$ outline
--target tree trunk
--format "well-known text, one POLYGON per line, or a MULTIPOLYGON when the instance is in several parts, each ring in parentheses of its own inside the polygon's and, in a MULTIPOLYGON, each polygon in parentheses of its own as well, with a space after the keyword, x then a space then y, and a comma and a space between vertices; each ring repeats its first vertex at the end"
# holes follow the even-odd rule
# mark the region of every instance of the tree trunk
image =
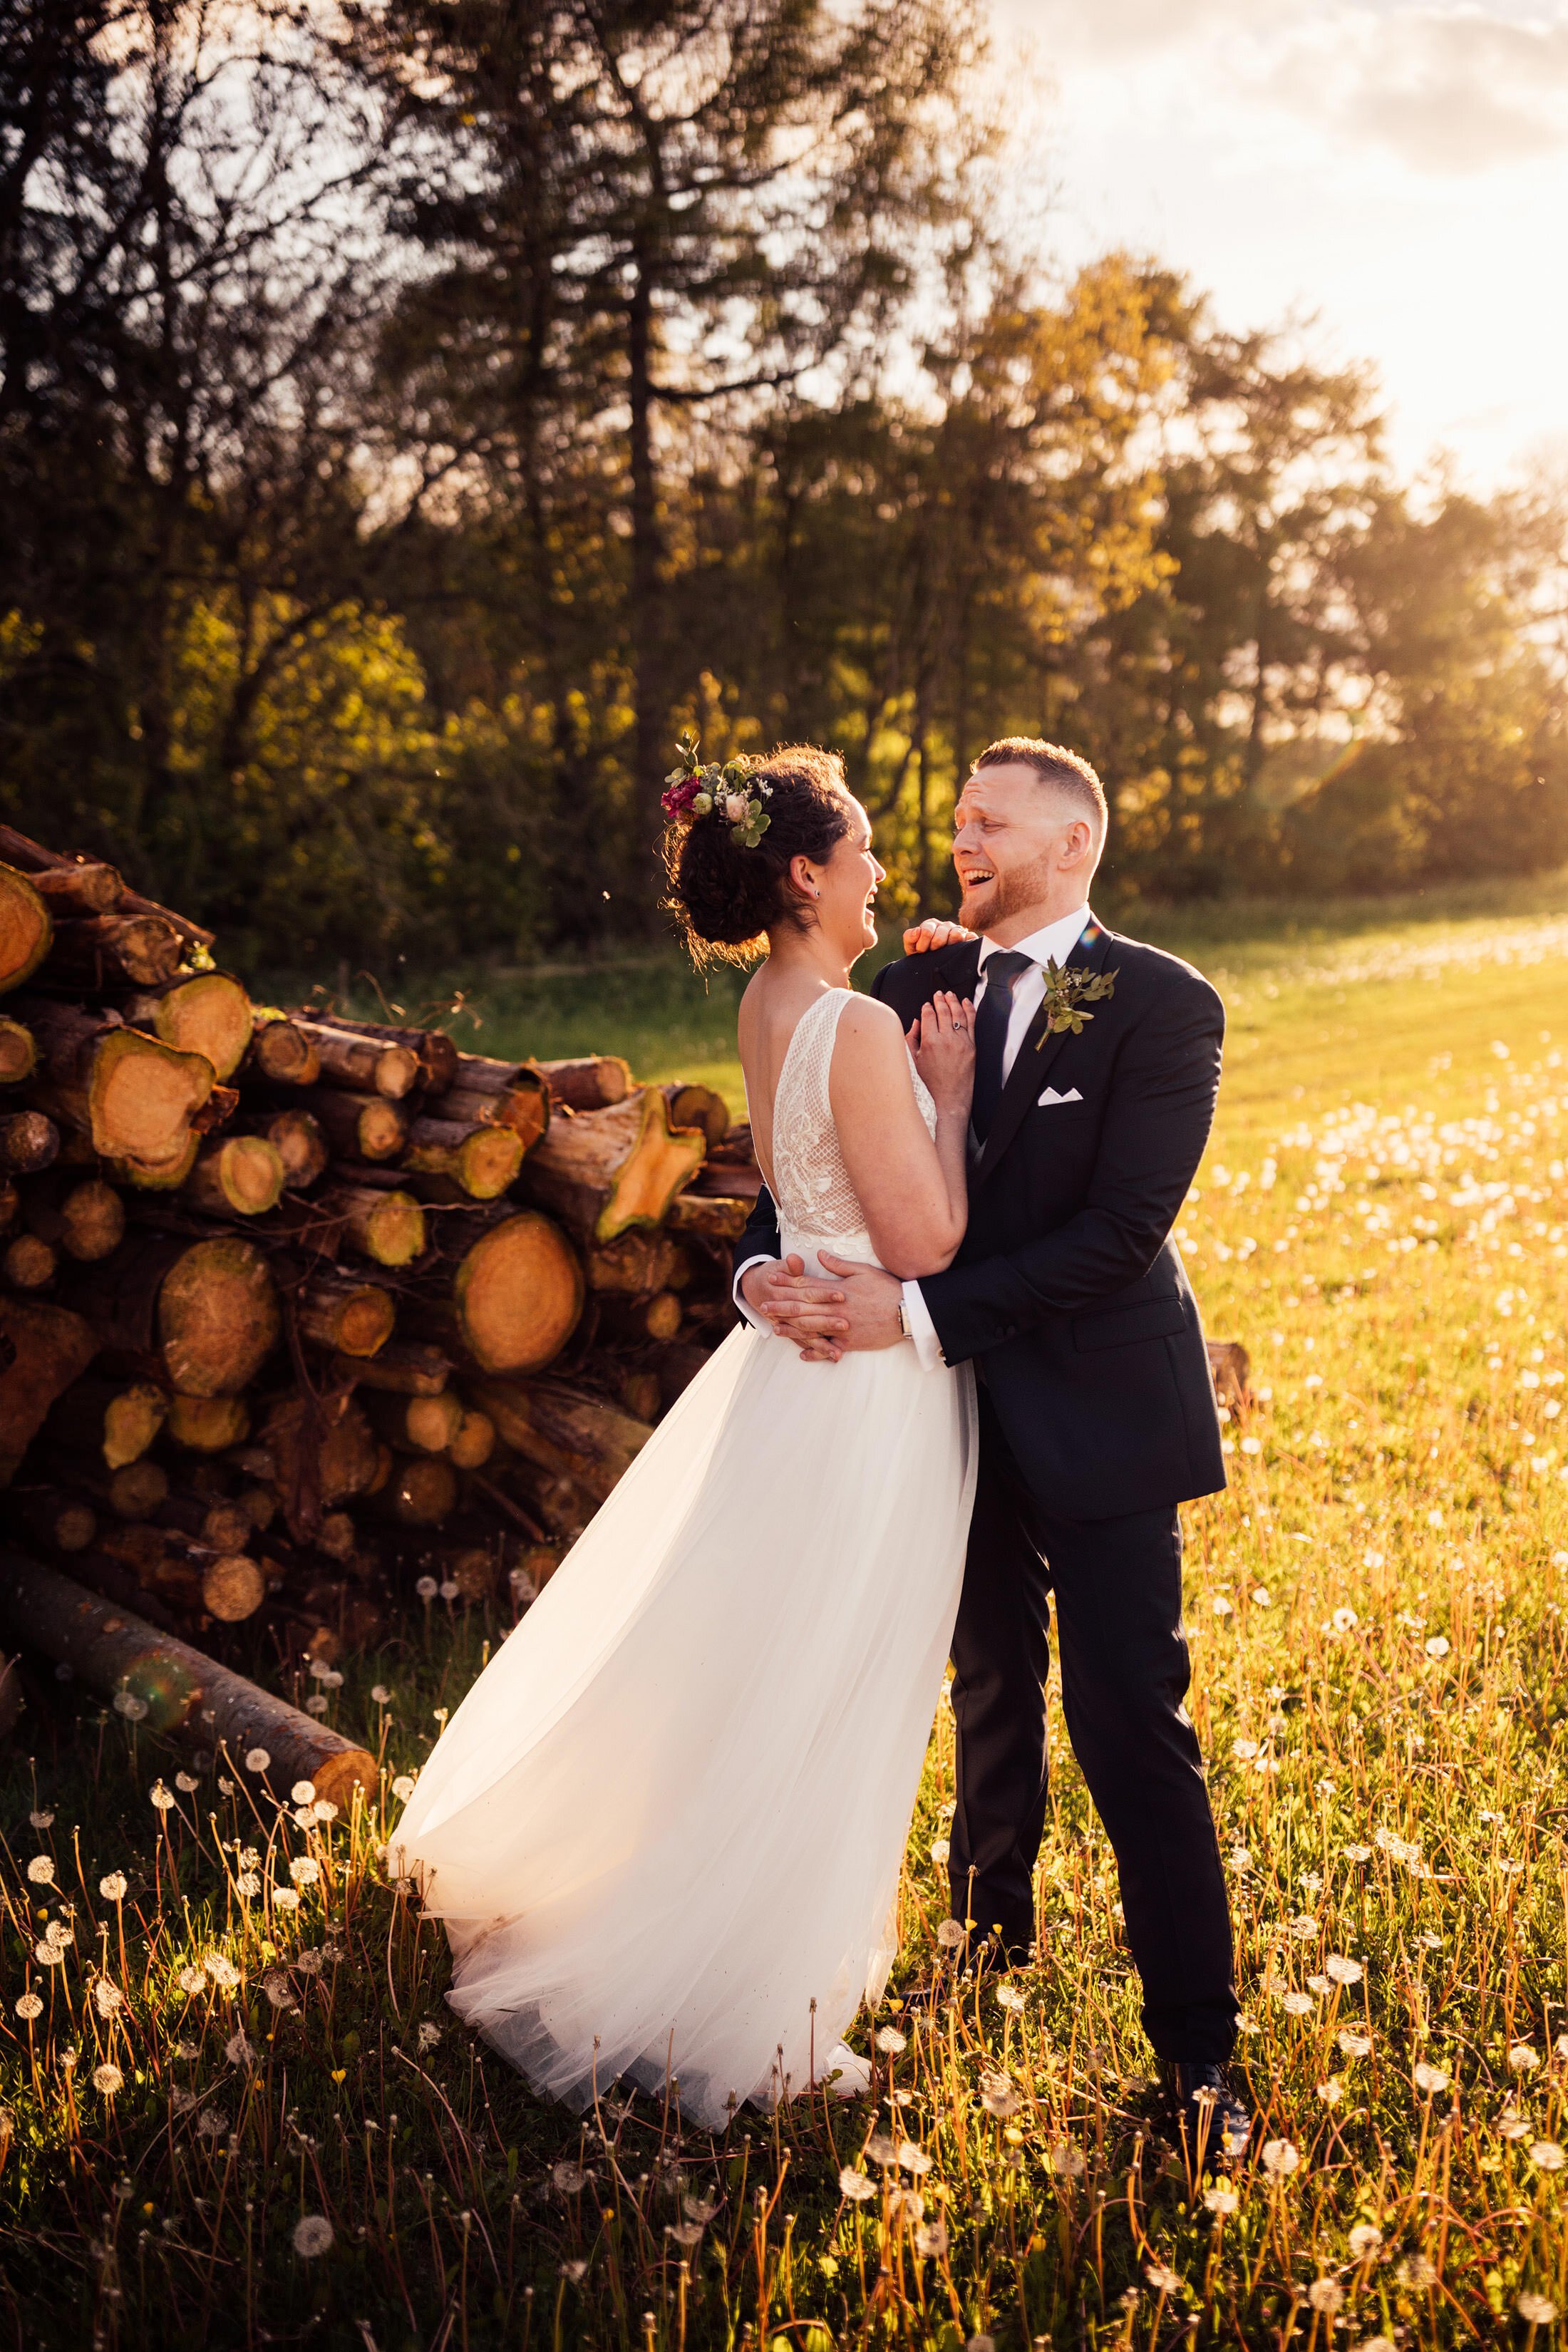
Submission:
POLYGON ((210 1101, 216 1082, 212 1066, 203 1055, 179 1050, 106 1016, 42 998, 28 1000, 27 1018, 37 1043, 46 1077, 32 1088, 41 1107, 89 1136, 95 1152, 123 1168, 132 1182, 180 1182, 195 1155, 193 1124, 210 1101))
POLYGON ((59 1134, 52 1119, 37 1110, 27 1110, 0 1115, 0 1171, 16 1174, 32 1174, 49 1168, 59 1151, 59 1134))
POLYGON ((0 1556, 0 1612, 12 1640, 71 1668, 76 1678, 106 1700, 125 1690, 142 1702, 150 1731, 176 1733, 219 1752, 240 1777, 267 1775, 277 1792, 308 1779, 319 1797, 347 1809, 357 1790, 373 1798, 378 1782, 374 1759, 367 1751, 142 1619, 42 1564, 9 1549, 0 1556))
POLYGON ((602 1504, 652 1433, 648 1427, 601 1399, 559 1382, 537 1381, 489 1381, 475 1387, 474 1402, 494 1422, 500 1441, 521 1457, 552 1473, 569 1475, 602 1504))
POLYGON ((633 1086, 629 1065, 619 1055, 591 1055, 584 1057, 539 1062, 535 1066, 545 1078, 553 1104, 578 1112, 609 1108, 625 1100, 633 1086))
POLYGON ((321 1078, 321 1067, 319 1052, 304 1024, 279 1015, 262 1019, 253 1033, 250 1058, 258 1073, 278 1084, 304 1087, 314 1086, 321 1078))
POLYGON ((47 961, 47 977, 52 984, 80 987, 95 994, 120 986, 148 988, 172 980, 178 969, 184 950, 175 927, 162 915, 120 913, 57 922, 47 961))
POLYGON ((31 1076, 37 1065, 37 1045, 30 1030, 21 1023, 7 1016, 0 1016, 0 1084, 9 1085, 23 1082, 31 1076))
POLYGON ((696 1083, 670 1085, 663 1088, 668 1107, 670 1126, 674 1129, 693 1129, 700 1131, 710 1150, 721 1146, 731 1125, 728 1105, 722 1097, 706 1086, 696 1083))
POLYGON ((331 1154, 319 1121, 308 1110, 289 1108, 254 1118, 246 1122, 247 1131, 263 1137, 277 1150, 282 1162, 284 1187, 290 1191, 306 1191, 325 1171, 331 1154))
POLYGON ((639 250, 633 257, 634 276, 627 313, 627 341, 631 492, 630 632, 634 673, 636 810, 642 838, 651 842, 660 828, 659 799, 668 747, 666 741, 668 709, 663 682, 659 543, 652 381, 652 288, 647 254, 639 250))
POLYGON ((28 878, 10 866, 0 865, 0 994, 17 987, 31 976, 50 951, 54 927, 47 906, 28 878))
POLYGON ((67 1455, 89 1456, 112 1471, 141 1459, 154 1442, 168 1418, 170 1401, 167 1392, 154 1382, 142 1381, 126 1382, 93 1378, 78 1380, 51 1407, 46 1424, 47 1442, 67 1455))
POLYGON ((32 1293, 48 1287, 58 1271, 58 1258, 53 1246, 34 1233, 22 1233, 8 1243, 0 1255, 0 1277, 11 1289, 32 1293))
POLYGON ((250 1426, 249 1408, 243 1395, 204 1397, 176 1394, 171 1400, 166 1429, 170 1440, 185 1450, 205 1454, 217 1454, 244 1443, 250 1426))
POLYGON ((384 1191, 344 1182, 334 1188, 321 1202, 322 1209, 342 1221, 342 1238, 357 1253, 390 1268, 405 1267, 423 1254, 426 1244, 426 1222, 423 1208, 411 1195, 399 1190, 384 1191))
POLYGON ((321 1078, 329 1084, 397 1102, 408 1095, 421 1079, 420 1055, 413 1047, 352 1028, 316 1023, 295 1015, 294 1024, 316 1048, 321 1078))
POLYGON ((332 1270, 313 1275, 300 1292, 297 1306, 298 1328, 303 1338, 358 1360, 375 1357, 391 1337, 395 1325, 396 1308, 393 1294, 381 1285, 357 1281, 347 1274, 332 1270))
POLYGON ((193 1209, 207 1214, 253 1216, 263 1214, 276 1206, 284 1190, 285 1171, 281 1154, 269 1139, 255 1134, 241 1134, 214 1141, 202 1148, 183 1190, 193 1209))
POLYGON ((78 1379, 98 1351, 99 1341, 84 1318, 55 1304, 0 1297, 0 1486, 8 1486, 55 1400, 78 1379))
POLYGON ((411 1121, 400 1166, 408 1174, 447 1177, 470 1198, 483 1202, 498 1199, 514 1181, 522 1164, 524 1149, 521 1138, 511 1126, 493 1123, 466 1124, 451 1118, 418 1118, 411 1121))
POLYGON ((498 1219, 469 1246, 455 1272, 449 1302, 425 1302, 415 1312, 416 1328, 487 1372, 537 1370, 554 1360, 575 1328, 584 1306, 584 1282, 580 1261, 564 1235, 552 1221, 535 1212, 526 1211, 498 1219))
POLYGON ((675 1195, 699 1172, 706 1151, 703 1137, 691 1129, 671 1132, 664 1097, 657 1087, 641 1088, 617 1106, 554 1123, 523 1164, 521 1189, 542 1206, 555 1213, 585 1241, 610 1242, 632 1226, 660 1224, 675 1195))
POLYGON ((305 1090, 300 1100, 319 1123, 335 1157, 379 1165, 397 1159, 405 1147, 409 1125, 407 1114, 398 1103, 380 1095, 321 1086, 305 1090))
POLYGON ((212 1064, 218 1080, 227 1080, 240 1066, 252 1041, 255 1013, 243 984, 228 973, 213 971, 175 977, 157 989, 138 992, 124 1005, 124 1017, 132 1025, 149 1030, 167 1045, 181 1050, 200 1052, 212 1064))

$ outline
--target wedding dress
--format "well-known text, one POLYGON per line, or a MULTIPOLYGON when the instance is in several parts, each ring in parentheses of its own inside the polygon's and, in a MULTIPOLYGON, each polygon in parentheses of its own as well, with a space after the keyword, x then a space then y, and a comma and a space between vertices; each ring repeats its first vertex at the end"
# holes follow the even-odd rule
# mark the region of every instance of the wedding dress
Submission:
MULTIPOLYGON (((879 1999, 897 1947, 893 1920, 902 1853, 956 1611, 974 1481, 976 1440, 971 1370, 922 1372, 910 1344, 808 1364, 790 1343, 744 1327, 731 1333, 683 1394, 447 1724, 396 1827, 388 1861, 420 1882, 426 1911, 444 1918, 455 1964, 450 2005, 543 2092, 582 2107, 620 2075, 656 2091, 676 2077, 682 2116, 721 2128, 739 2102, 793 2095, 849 2058, 836 2047, 863 1999, 879 1999)), ((780 1074, 773 1128, 783 1244, 818 1273, 817 1248, 874 1261, 864 1216, 838 1150, 827 1091, 837 1023, 852 992, 840 989, 816 1002, 796 1025, 780 1074)), ((911 1063, 911 1080, 930 1131, 935 1109, 911 1063)))

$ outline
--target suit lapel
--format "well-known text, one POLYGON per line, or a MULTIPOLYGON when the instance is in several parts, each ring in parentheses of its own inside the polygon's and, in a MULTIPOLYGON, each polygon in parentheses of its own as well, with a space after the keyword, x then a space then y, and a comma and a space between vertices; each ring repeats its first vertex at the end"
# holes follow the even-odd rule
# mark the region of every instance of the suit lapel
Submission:
MULTIPOLYGON (((1026 1114, 1046 1085, 1051 1069, 1073 1032, 1047 1033, 1047 1009, 1043 1003, 1027 1028, 1004 1089, 984 1147, 972 1171, 972 1181, 977 1183, 987 1178, 1016 1134, 1026 1114)), ((1111 950, 1111 935, 1092 919, 1066 960, 1066 966, 1097 971, 1105 968, 1111 950)), ((1104 1018, 1103 1008, 1095 1017, 1104 1018)))

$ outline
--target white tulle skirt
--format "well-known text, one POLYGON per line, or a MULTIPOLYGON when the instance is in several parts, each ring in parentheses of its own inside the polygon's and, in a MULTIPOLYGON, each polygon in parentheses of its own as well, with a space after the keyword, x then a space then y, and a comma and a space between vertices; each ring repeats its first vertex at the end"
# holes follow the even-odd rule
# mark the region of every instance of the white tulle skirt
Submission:
POLYGON ((542 2092, 581 2105, 621 2074, 651 2089, 676 2076, 684 2116, 720 2128, 737 2102, 796 2092, 821 2076, 862 1998, 879 1998, 896 1948, 893 1914, 902 1853, 957 1605, 974 1476, 974 1405, 970 1372, 921 1372, 910 1345, 807 1365, 787 1343, 743 1329, 732 1333, 679 1401, 448 1723, 396 1828, 390 1859, 421 1882, 427 1910, 445 1918, 456 1966, 449 2002, 542 2092))

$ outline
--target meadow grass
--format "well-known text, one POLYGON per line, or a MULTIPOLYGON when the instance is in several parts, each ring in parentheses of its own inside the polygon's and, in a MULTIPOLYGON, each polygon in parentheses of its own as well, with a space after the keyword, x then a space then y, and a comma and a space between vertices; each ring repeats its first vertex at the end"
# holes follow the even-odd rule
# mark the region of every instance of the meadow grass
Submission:
MULTIPOLYGON (((1568 2303, 1563 2145, 1568 2139, 1564 1718, 1568 1718, 1568 1438, 1560 1433, 1568 1371, 1568 919, 1508 904, 1474 913, 1185 943, 1225 988, 1232 1021, 1220 1122, 1178 1229, 1211 1333, 1250 1348, 1257 1402, 1229 1424, 1230 1491, 1185 1513, 1193 1692, 1235 1905, 1245 2067, 1259 2112, 1251 2153, 1226 2179, 1194 2178, 1156 2126, 1112 1861, 1052 1709, 1054 1787, 1041 1867, 1039 1962, 1002 1982, 941 1976, 952 1717, 939 1706, 900 1895, 904 1949, 886 2004, 857 2034, 878 2067, 874 2100, 742 2112, 721 2141, 682 2126, 679 2102, 605 2094, 585 2119, 543 2107, 443 2009, 443 1943, 378 1861, 399 1797, 504 1624, 429 1603, 381 1654, 313 1685, 302 1662, 279 1674, 383 1758, 382 1803, 344 1819, 268 1801, 243 1768, 208 1769, 69 1691, 29 1714, 5 1805, 0 2307, 16 2344, 646 2347, 1023 2346, 1559 2344, 1568 2303), (907 1996, 941 1978, 931 2015, 907 1996)), ((637 1008, 578 1001, 584 1045, 628 1043, 637 1008)), ((671 1070, 704 1034, 725 1067, 720 1024, 668 1035, 671 1070)))

